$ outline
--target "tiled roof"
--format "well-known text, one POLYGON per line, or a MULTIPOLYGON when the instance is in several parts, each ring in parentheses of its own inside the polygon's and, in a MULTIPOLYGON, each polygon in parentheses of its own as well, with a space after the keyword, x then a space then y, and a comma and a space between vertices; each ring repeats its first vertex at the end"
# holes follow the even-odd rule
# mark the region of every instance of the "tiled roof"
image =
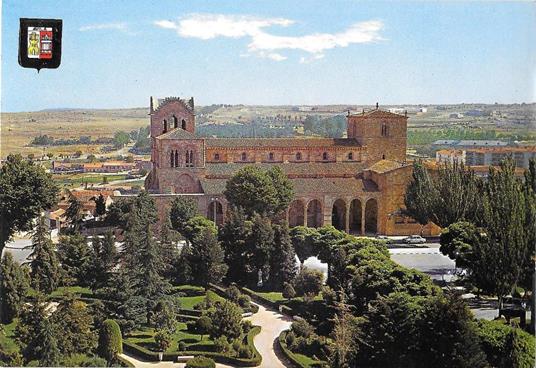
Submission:
POLYGON ((282 147, 286 148, 291 147, 332 147, 336 146, 351 147, 360 147, 360 144, 353 138, 348 139, 346 138, 207 138, 205 141, 207 148, 215 148, 219 147, 226 148, 243 148, 250 147, 275 148, 282 147))
POLYGON ((292 163, 287 163, 228 163, 206 164, 207 175, 214 177, 230 177, 238 170, 248 165, 253 165, 264 169, 268 169, 276 165, 280 167, 288 176, 314 176, 319 177, 326 176, 339 177, 346 176, 350 177, 355 176, 363 170, 365 166, 362 162, 335 162, 323 163, 319 162, 299 163, 292 163))
POLYGON ((367 169, 369 170, 380 173, 384 173, 390 171, 406 166, 408 164, 404 164, 397 161, 389 160, 380 160, 372 165, 367 169))
MULTIPOLYGON (((373 181, 369 180, 360 179, 353 177, 351 178, 300 178, 290 179, 293 185, 294 191, 297 196, 314 193, 321 193, 337 195, 353 195, 359 192, 374 192, 378 191, 378 187, 373 181)), ((201 185, 205 194, 213 195, 222 194, 225 189, 227 179, 201 179, 201 185)))
POLYGON ((378 109, 374 109, 372 110, 366 111, 363 113, 358 113, 352 114, 349 116, 360 117, 370 117, 387 118, 398 117, 398 118, 402 117, 406 117, 406 116, 399 114, 394 113, 387 111, 378 109))
POLYGON ((197 137, 193 134, 181 128, 175 128, 170 131, 164 134, 157 136, 156 139, 200 139, 200 137, 197 137))

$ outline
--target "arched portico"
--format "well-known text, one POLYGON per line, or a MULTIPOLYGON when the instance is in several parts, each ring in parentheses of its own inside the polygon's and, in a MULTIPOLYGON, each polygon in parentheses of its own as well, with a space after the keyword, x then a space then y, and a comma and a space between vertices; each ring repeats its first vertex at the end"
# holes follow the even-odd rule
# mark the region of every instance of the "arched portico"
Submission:
POLYGON ((361 200, 356 198, 352 200, 350 204, 349 219, 349 232, 355 234, 362 234, 362 204, 361 200))
POLYGON ((197 192, 197 187, 196 183, 192 177, 188 174, 183 174, 181 175, 180 175, 176 182, 175 189, 175 193, 193 193, 197 192))
POLYGON ((288 215, 288 219, 289 227, 301 226, 305 226, 305 207, 303 201, 299 200, 295 200, 289 205, 288 215))
POLYGON ((217 200, 213 200, 215 201, 210 202, 208 207, 207 214, 207 218, 211 220, 218 226, 222 225, 224 221, 223 214, 223 205, 217 200))
POLYGON ((322 205, 320 201, 316 199, 314 199, 308 202, 307 209, 307 221, 306 226, 311 227, 321 227, 323 224, 323 216, 322 205))
POLYGON ((332 209, 331 220, 332 224, 336 229, 346 231, 346 204, 343 199, 337 199, 333 204, 332 209))
POLYGON ((378 220, 378 203, 376 199, 372 198, 366 202, 365 211, 365 232, 368 233, 373 233, 373 234, 377 233, 378 228, 377 224, 378 220))

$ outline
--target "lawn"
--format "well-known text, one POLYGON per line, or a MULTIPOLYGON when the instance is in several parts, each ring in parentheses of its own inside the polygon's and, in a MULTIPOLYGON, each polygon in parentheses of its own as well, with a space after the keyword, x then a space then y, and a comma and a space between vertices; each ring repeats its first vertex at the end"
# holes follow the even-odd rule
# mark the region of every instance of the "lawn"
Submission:
MULTIPOLYGON (((178 345, 180 341, 184 342, 189 349, 190 350, 213 351, 213 341, 206 335, 202 336, 198 334, 189 333, 185 323, 180 322, 175 333, 172 336, 172 341, 170 347, 166 350, 170 352, 178 351, 178 345)), ((143 328, 142 330, 129 333, 126 339, 128 341, 139 345, 151 350, 157 350, 154 338, 154 328, 143 328)))
MULTIPOLYGON (((199 296, 189 296, 177 297, 180 301, 180 305, 182 309, 188 309, 193 310, 195 305, 199 304, 200 302, 204 301, 204 300, 206 296, 205 295, 201 295, 199 296)), ((206 295, 207 295, 214 301, 223 301, 226 299, 224 299, 212 291, 208 290, 206 295)))
MULTIPOLYGON (((282 292, 263 292, 257 291, 255 293, 262 297, 263 297, 273 302, 283 304, 288 304, 289 302, 287 299, 282 296, 282 292)), ((303 298, 301 297, 291 298, 290 302, 295 301, 303 302, 303 298)), ((318 294, 313 300, 317 301, 318 300, 322 300, 322 293, 318 294)))
POLYGON ((68 294, 78 294, 81 296, 91 296, 93 295, 92 291, 88 288, 87 287, 75 286, 72 286, 68 287, 59 287, 49 295, 52 297, 63 297, 67 295, 68 294))
POLYGON ((17 325, 18 320, 14 318, 14 321, 9 324, 3 325, 4 333, 0 333, 0 350, 4 350, 8 353, 18 351, 19 348, 14 339, 15 329, 17 325))

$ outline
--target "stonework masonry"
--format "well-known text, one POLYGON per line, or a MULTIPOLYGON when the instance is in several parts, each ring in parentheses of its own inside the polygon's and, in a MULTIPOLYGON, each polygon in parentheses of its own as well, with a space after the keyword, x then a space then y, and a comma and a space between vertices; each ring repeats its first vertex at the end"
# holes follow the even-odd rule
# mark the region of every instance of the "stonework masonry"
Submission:
MULTIPOLYGON (((145 182, 145 187, 154 198, 161 218, 167 215, 172 200, 178 196, 188 196, 197 202, 200 213, 220 225, 224 222, 228 205, 223 193, 226 181, 241 168, 247 165, 256 165, 263 168, 279 165, 293 184, 295 196, 287 211, 286 216, 290 226, 301 225, 315 227, 330 225, 353 234, 373 234, 402 235, 417 234, 421 232, 421 226, 411 219, 401 215, 405 188, 411 177, 411 166, 406 160, 407 116, 376 109, 347 116, 347 138, 203 138, 195 135, 194 101, 171 97, 161 100, 151 97, 150 104, 151 159, 153 167, 145 182)), ((435 235, 438 231, 436 226, 426 225, 423 230, 423 235, 435 235)))

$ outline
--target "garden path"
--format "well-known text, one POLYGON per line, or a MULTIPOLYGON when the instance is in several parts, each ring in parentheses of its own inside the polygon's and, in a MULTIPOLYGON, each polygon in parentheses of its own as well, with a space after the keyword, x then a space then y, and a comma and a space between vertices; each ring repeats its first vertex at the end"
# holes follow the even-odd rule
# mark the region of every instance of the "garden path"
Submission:
POLYGON ((260 333, 254 337, 254 344, 262 357, 262 362, 260 367, 275 368, 283 368, 287 367, 282 360, 282 356, 274 347, 278 346, 275 342, 282 331, 289 329, 292 322, 291 318, 283 315, 276 311, 268 309, 262 305, 258 304, 259 308, 259 311, 246 319, 251 321, 253 325, 257 325, 262 327, 260 333))

